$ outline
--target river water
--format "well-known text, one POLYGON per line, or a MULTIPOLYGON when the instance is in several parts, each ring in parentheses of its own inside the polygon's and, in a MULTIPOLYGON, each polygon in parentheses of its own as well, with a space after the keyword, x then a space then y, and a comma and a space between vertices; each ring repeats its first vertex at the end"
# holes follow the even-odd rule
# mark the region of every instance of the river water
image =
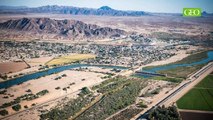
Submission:
MULTIPOLYGON (((112 66, 98 65, 80 64, 72 64, 70 65, 62 66, 54 68, 52 68, 48 70, 38 72, 26 75, 16 78, 3 82, 0 83, 0 89, 10 87, 17 84, 20 84, 29 80, 35 79, 48 75, 57 73, 66 70, 82 67, 86 67, 93 66, 105 68, 125 69, 129 69, 125 67, 116 66, 112 66)), ((209 63, 207 62, 213 61, 213 51, 208 51, 210 52, 207 52, 208 57, 207 58, 200 61, 195 62, 188 64, 175 64, 163 66, 155 67, 147 70, 143 70, 141 71, 156 73, 157 71, 164 70, 173 69, 177 67, 181 67, 197 65, 202 64, 209 63)), ((142 76, 147 77, 147 75, 139 75, 142 76)))
POLYGON ((49 69, 47 70, 34 73, 26 75, 16 78, 3 82, 0 83, 0 89, 5 88, 6 88, 10 87, 14 85, 20 84, 29 80, 36 79, 44 76, 53 74, 61 72, 65 70, 66 70, 82 67, 87 67, 92 66, 106 68, 110 68, 114 69, 113 68, 122 70, 123 69, 129 69, 125 67, 115 66, 111 66, 101 65, 97 65, 81 64, 72 64, 70 65, 62 66, 54 68, 49 69))
MULTIPOLYGON (((209 51, 208 53, 207 51, 207 55, 208 57, 199 61, 193 62, 194 63, 184 64, 174 64, 162 66, 156 67, 149 69, 143 70, 141 71, 153 73, 157 73, 158 71, 165 70, 173 69, 179 67, 184 67, 196 65, 205 64, 209 62, 213 61, 213 51, 209 51)), ((140 74, 139 76, 142 76, 147 77, 149 76, 140 74)))

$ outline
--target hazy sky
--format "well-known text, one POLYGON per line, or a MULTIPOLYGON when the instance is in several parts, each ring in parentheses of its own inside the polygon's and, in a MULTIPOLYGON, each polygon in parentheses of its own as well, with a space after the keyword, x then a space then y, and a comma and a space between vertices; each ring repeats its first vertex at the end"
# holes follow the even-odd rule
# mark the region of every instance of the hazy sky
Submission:
POLYGON ((124 10, 139 10, 151 12, 158 12, 181 13, 183 8, 191 7, 195 7, 202 8, 202 10, 213 13, 213 0, 0 0, 0 5, 17 6, 23 6, 34 7, 48 5, 55 5, 74 6, 81 7, 98 8, 102 6, 109 6, 115 9, 124 10))

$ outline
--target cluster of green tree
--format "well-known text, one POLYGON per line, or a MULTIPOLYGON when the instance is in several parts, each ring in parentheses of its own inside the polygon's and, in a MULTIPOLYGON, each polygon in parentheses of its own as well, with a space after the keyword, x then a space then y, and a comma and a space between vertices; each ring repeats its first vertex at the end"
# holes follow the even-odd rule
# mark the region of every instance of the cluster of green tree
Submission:
POLYGON ((2 110, 0 110, 0 115, 4 116, 7 115, 8 115, 8 111, 4 109, 2 110))
POLYGON ((81 93, 80 91, 79 96, 83 96, 88 94, 91 93, 89 89, 87 87, 83 87, 81 90, 81 93))
POLYGON ((30 94, 26 94, 16 98, 16 99, 13 100, 17 101, 25 100, 29 101, 37 98, 39 97, 31 93, 30 94))
POLYGON ((54 88, 57 90, 58 90, 61 88, 59 87, 54 88))
MULTIPOLYGON (((105 81, 98 85, 92 87, 92 90, 100 89, 99 90, 100 93, 102 91, 101 88, 105 89, 103 87, 108 85, 114 83, 123 82, 128 80, 128 79, 121 76, 116 76, 118 77, 115 77, 105 81)), ((109 87, 110 86, 108 86, 108 87, 109 87)))
POLYGON ((47 65, 45 66, 39 65, 40 69, 39 67, 38 70, 44 70, 49 68, 49 66, 47 65))
POLYGON ((4 94, 8 91, 5 89, 1 91, 0 90, 0 94, 4 94))
POLYGON ((107 74, 107 76, 101 77, 103 79, 112 78, 112 76, 116 75, 112 73, 97 72, 95 73, 100 73, 107 74))
POLYGON ((124 85, 125 83, 126 85, 129 81, 125 78, 122 78, 124 79, 120 79, 119 81, 112 82, 104 86, 99 88, 97 91, 97 92, 102 93, 103 93, 103 94, 114 90, 124 85))
POLYGON ((5 108, 19 103, 24 100, 31 101, 29 100, 33 100, 45 95, 46 94, 50 92, 47 90, 43 90, 35 94, 29 93, 31 94, 26 94, 16 98, 14 100, 7 103, 2 104, 2 106, 0 106, 0 108, 5 108))
POLYGON ((157 94, 159 94, 159 93, 161 89, 162 88, 155 88, 157 89, 153 89, 152 91, 145 92, 147 93, 141 95, 141 97, 149 97, 153 96, 157 94))
POLYGON ((57 77, 53 80, 58 80, 63 78, 61 77, 67 77, 67 75, 65 74, 62 75, 57 77))
POLYGON ((167 108, 163 107, 165 106, 160 107, 160 106, 156 108, 149 113, 148 118, 150 120, 180 120, 180 117, 178 112, 175 106, 170 106, 167 108))
POLYGON ((19 111, 21 109, 21 105, 19 104, 15 104, 17 105, 12 106, 12 109, 16 111, 19 111))
POLYGON ((105 79, 113 77, 110 75, 106 75, 108 76, 101 77, 101 79, 105 79))
POLYGON ((23 107, 26 109, 29 107, 26 105, 23 107))
POLYGON ((143 101, 140 102, 136 105, 141 108, 147 108, 148 106, 146 104, 145 105, 143 101))
POLYGON ((114 68, 110 71, 112 71, 116 72, 117 73, 122 71, 119 69, 114 68))
POLYGON ((59 77, 57 77, 53 80, 58 80, 62 78, 60 75, 59 77))
POLYGON ((50 92, 47 90, 43 90, 35 94, 38 96, 42 96, 50 92))
POLYGON ((75 119, 77 120, 102 120, 106 118, 116 112, 134 103, 136 98, 138 95, 140 91, 144 86, 143 87, 142 81, 138 80, 134 80, 127 84, 122 88, 115 91, 112 91, 105 95, 105 97, 101 100, 91 107, 86 111, 82 114, 75 119))
POLYGON ((67 76, 66 74, 64 74, 60 76, 64 77, 68 77, 67 76))
POLYGON ((79 97, 75 99, 68 102, 61 107, 62 108, 57 107, 53 109, 46 113, 40 115, 40 119, 43 120, 47 120, 45 119, 52 120, 65 120, 71 117, 72 116, 73 116, 78 112, 84 107, 88 104, 93 100, 93 98, 91 94, 88 95, 79 97))
POLYGON ((2 104, 0 107, 1 108, 5 108, 19 103, 21 102, 17 100, 15 100, 7 103, 2 104))
POLYGON ((0 74, 0 78, 3 78, 1 79, 6 80, 8 77, 9 76, 0 74))

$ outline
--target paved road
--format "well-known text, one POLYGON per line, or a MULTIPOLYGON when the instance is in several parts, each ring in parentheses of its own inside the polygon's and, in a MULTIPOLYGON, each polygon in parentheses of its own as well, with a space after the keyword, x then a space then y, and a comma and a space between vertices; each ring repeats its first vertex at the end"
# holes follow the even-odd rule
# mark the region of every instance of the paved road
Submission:
POLYGON ((209 63, 209 64, 205 66, 197 72, 189 77, 189 81, 187 81, 184 83, 180 85, 180 86, 167 96, 158 102, 154 105, 150 107, 145 111, 143 111, 138 115, 137 115, 133 118, 130 120, 136 120, 134 119, 139 120, 146 119, 147 116, 149 112, 150 111, 158 106, 171 103, 176 101, 177 100, 182 96, 195 85, 200 82, 203 78, 213 71, 213 62, 209 63), (169 103, 166 102, 170 101, 169 102, 169 103), (179 94, 180 93, 182 94, 179 94))

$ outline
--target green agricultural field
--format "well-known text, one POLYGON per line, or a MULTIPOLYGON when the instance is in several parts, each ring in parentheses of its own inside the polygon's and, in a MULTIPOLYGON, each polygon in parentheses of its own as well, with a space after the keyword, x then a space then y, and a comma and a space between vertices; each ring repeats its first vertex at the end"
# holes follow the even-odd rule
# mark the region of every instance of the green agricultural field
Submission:
POLYGON ((203 80, 198 84, 194 87, 197 87, 206 88, 213 89, 213 74, 212 74, 210 75, 209 75, 203 80))
POLYGON ((213 75, 209 75, 197 85, 181 98, 177 101, 177 104, 178 108, 182 109, 197 110, 213 111, 213 75))

